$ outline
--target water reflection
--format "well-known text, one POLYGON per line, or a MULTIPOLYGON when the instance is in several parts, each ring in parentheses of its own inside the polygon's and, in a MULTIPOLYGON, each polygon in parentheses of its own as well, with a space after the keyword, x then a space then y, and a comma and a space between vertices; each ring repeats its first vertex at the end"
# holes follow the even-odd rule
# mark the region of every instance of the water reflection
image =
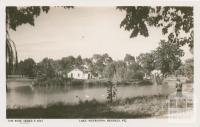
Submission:
MULTIPOLYGON (((11 107, 10 108, 19 106, 28 107, 40 105, 45 106, 52 103, 62 102, 65 103, 69 103, 71 104, 78 103, 81 99, 82 101, 95 99, 99 101, 106 101, 107 94, 107 90, 106 86, 100 86, 102 85, 94 86, 85 85, 83 86, 61 86, 39 87, 32 87, 31 83, 27 82, 7 82, 7 84, 10 90, 7 93, 7 107, 11 107)), ((130 85, 126 86, 117 86, 117 99, 121 99, 129 97, 142 96, 151 95, 164 94, 168 94, 174 92, 174 88, 167 84, 165 85, 156 86, 154 85, 150 85, 134 86, 130 85)))

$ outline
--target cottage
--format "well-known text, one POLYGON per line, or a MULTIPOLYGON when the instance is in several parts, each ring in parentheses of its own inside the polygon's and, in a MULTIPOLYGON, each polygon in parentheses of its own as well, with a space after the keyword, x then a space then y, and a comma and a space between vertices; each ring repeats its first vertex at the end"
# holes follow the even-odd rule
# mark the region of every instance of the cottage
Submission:
POLYGON ((78 69, 74 69, 67 74, 68 78, 80 79, 84 79, 84 80, 88 79, 92 79, 94 77, 90 71, 87 71, 78 69))
POLYGON ((146 72, 143 78, 144 79, 149 79, 147 80, 151 79, 150 74, 149 76, 146 72))
POLYGON ((152 71, 151 70, 151 75, 155 77, 160 76, 162 76, 162 74, 161 70, 156 70, 156 69, 152 71))

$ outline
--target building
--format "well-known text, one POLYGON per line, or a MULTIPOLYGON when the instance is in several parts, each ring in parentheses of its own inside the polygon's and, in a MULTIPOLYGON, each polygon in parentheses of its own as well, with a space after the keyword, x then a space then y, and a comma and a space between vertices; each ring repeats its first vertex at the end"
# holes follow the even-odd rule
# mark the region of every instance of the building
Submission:
POLYGON ((157 69, 151 71, 151 75, 155 77, 159 76, 160 78, 162 75, 162 74, 161 70, 155 70, 157 69))
POLYGON ((151 79, 151 76, 146 73, 145 74, 143 78, 143 79, 147 79, 147 80, 151 79))
POLYGON ((90 71, 87 71, 79 69, 74 69, 68 73, 67 76, 68 78, 81 79, 85 79, 83 80, 90 79, 94 78, 94 77, 90 71))

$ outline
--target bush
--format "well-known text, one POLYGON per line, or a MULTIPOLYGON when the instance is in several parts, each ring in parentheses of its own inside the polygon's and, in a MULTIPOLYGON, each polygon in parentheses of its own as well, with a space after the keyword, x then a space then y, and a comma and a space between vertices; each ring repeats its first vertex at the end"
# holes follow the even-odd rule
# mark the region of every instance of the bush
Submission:
POLYGON ((51 85, 65 85, 67 81, 68 80, 63 78, 57 77, 53 77, 55 78, 38 78, 35 80, 34 81, 34 86, 38 86, 38 85, 42 86, 51 85))
POLYGON ((154 83, 150 80, 141 80, 143 81, 139 81, 138 84, 139 85, 152 85, 154 83))
POLYGON ((135 72, 128 72, 127 74, 127 78, 129 81, 134 80, 143 80, 144 74, 143 72, 137 71, 135 72))

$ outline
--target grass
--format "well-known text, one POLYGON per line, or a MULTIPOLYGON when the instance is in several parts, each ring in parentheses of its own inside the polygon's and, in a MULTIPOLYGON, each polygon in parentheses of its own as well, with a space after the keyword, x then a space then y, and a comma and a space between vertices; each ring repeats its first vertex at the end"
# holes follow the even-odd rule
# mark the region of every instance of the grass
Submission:
POLYGON ((145 114, 153 117, 155 116, 159 116, 167 113, 167 99, 168 99, 166 95, 155 95, 151 96, 143 96, 132 98, 127 98, 123 100, 118 100, 114 102, 111 109, 116 112, 120 111, 121 112, 134 113, 145 114))
POLYGON ((122 100, 116 100, 113 104, 103 103, 97 102, 96 100, 81 102, 79 104, 73 105, 60 103, 56 104, 49 105, 46 107, 39 106, 30 108, 19 109, 7 109, 6 114, 7 114, 7 118, 52 118, 56 119, 73 118, 146 118, 151 117, 155 115, 160 115, 164 112, 161 112, 162 106, 162 102, 166 101, 166 96, 160 95, 156 95, 158 96, 142 97, 129 98, 122 100))

